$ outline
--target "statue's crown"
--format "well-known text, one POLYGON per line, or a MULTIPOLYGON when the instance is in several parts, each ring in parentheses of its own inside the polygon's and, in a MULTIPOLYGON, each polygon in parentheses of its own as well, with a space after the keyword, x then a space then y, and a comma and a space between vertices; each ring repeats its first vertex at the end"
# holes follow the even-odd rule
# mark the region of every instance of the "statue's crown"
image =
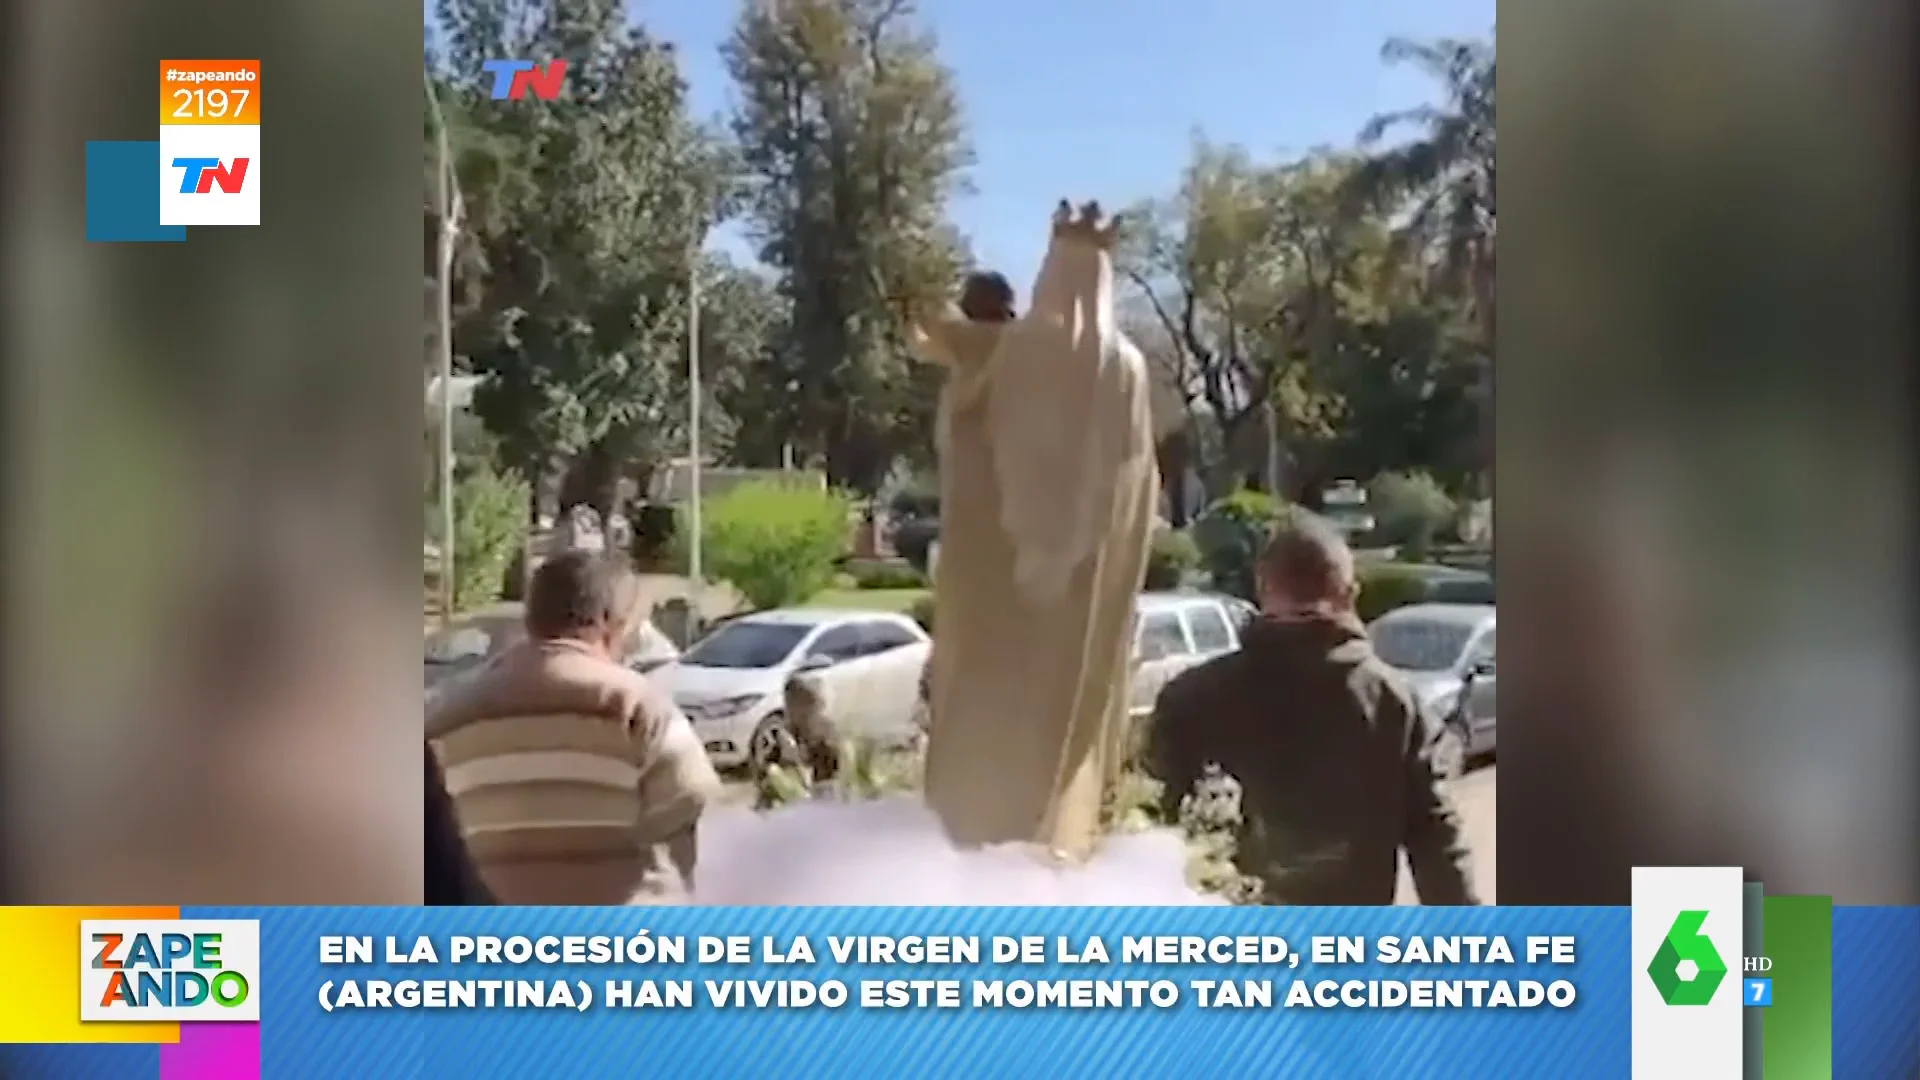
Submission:
POLYGON ((1087 201, 1076 212, 1068 200, 1061 199, 1053 216, 1052 232, 1055 238, 1077 238, 1103 250, 1111 250, 1118 237, 1121 219, 1118 215, 1106 217, 1097 201, 1087 201))

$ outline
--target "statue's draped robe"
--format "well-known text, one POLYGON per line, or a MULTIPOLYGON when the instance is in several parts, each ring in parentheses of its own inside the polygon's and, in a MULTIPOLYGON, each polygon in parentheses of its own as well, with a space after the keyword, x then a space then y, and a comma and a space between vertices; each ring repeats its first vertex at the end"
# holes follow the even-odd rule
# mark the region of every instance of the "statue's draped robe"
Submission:
POLYGON ((963 844, 1031 842, 1074 859, 1091 854, 1100 835, 1102 803, 1125 754, 1134 601, 1144 573, 1158 493, 1148 375, 1142 356, 1113 326, 1110 257, 1078 226, 1058 228, 1035 287, 1031 312, 1010 324, 945 321, 926 328, 921 351, 952 369, 940 415, 942 522, 925 793, 954 840, 963 844))

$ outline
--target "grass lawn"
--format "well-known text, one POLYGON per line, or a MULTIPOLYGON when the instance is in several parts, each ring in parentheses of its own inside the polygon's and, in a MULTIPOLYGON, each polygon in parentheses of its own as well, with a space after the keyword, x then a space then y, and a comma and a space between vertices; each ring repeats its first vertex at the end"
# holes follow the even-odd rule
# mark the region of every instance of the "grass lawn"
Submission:
POLYGON ((924 588, 884 589, 856 589, 830 588, 817 595, 809 602, 809 606, 839 609, 866 610, 879 610, 906 613, 920 600, 930 595, 931 590, 924 588))

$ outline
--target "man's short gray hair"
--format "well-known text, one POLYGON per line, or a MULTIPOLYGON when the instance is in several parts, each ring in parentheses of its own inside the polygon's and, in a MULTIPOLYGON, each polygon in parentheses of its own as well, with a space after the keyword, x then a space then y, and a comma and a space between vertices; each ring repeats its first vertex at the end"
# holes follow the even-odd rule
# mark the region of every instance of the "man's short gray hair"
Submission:
POLYGON ((529 636, 539 639, 565 638, 627 620, 633 614, 639 598, 638 577, 619 557, 601 552, 571 549, 542 562, 532 575, 525 606, 525 620, 529 636))
POLYGON ((1295 603, 1309 605, 1338 598, 1350 588, 1355 573, 1351 549, 1340 531, 1318 515, 1295 508, 1288 511, 1274 529, 1260 557, 1259 572, 1268 585, 1295 603))

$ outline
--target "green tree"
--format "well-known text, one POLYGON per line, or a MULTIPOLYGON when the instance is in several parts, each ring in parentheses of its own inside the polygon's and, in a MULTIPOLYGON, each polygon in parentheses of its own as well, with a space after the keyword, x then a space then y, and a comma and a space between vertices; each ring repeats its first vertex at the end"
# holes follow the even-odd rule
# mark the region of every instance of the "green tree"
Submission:
POLYGON ((1389 471, 1425 470, 1456 492, 1470 489, 1481 465, 1476 443, 1480 412, 1478 335, 1456 301, 1428 285, 1402 275, 1394 284, 1376 276, 1369 291, 1353 290, 1344 303, 1336 360, 1327 376, 1343 407, 1337 434, 1329 451, 1328 468, 1333 475, 1358 479, 1389 471))
POLYGON ((1207 507, 1192 526, 1191 532, 1201 563, 1208 572, 1214 589, 1250 600, 1255 599, 1256 563, 1274 528, 1288 509, 1264 492, 1240 490, 1218 500, 1207 507))
POLYGON ((1480 469, 1475 447, 1479 347, 1467 304, 1424 260, 1383 207, 1355 196, 1374 163, 1354 154, 1321 151, 1278 163, 1259 162, 1240 150, 1200 142, 1177 195, 1138 208, 1120 268, 1135 295, 1128 328, 1169 390, 1160 413, 1173 413, 1174 425, 1160 440, 1162 466, 1171 474, 1194 462, 1213 497, 1243 486, 1275 489, 1287 501, 1307 501, 1331 479, 1369 477, 1388 470, 1424 469, 1460 488, 1480 469))
MULTIPOLYGON (((1258 445, 1257 430, 1273 383, 1253 344, 1255 331, 1269 319, 1276 293, 1268 245, 1270 217, 1263 191, 1265 171, 1239 148, 1217 146, 1197 138, 1179 190, 1173 197, 1137 205, 1122 213, 1127 233, 1117 269, 1133 286, 1163 330, 1178 391, 1196 409, 1203 409, 1216 437, 1195 439, 1201 446, 1218 446, 1218 452, 1195 455, 1209 492, 1230 491, 1248 470, 1247 445, 1258 445)), ((1255 453, 1251 469, 1264 481, 1255 453)))
POLYGON ((1376 219, 1344 213, 1344 187, 1355 166, 1350 156, 1321 152, 1273 168, 1266 183, 1271 271, 1276 277, 1275 303, 1256 340, 1271 381, 1267 406, 1273 468, 1287 481, 1281 490, 1299 502, 1342 472, 1333 460, 1352 415, 1345 383, 1372 373, 1355 365, 1351 346, 1354 322, 1370 310, 1379 291, 1393 282, 1398 268, 1391 262, 1370 256, 1378 250, 1382 227, 1376 219))
POLYGON ((789 372, 783 351, 789 347, 790 304, 773 276, 756 268, 737 267, 722 261, 704 280, 701 328, 703 379, 716 413, 725 418, 727 430, 713 441, 714 450, 736 465, 773 469, 783 465, 790 439, 801 419, 795 398, 797 386, 789 372))
POLYGON ((504 460, 531 477, 548 476, 559 463, 572 463, 570 498, 608 511, 618 477, 632 460, 659 460, 685 443, 685 332, 693 261, 728 194, 723 159, 714 142, 687 117, 684 88, 672 50, 627 21, 623 6, 610 0, 441 0, 437 14, 446 38, 443 103, 469 133, 461 163, 462 194, 477 205, 464 223, 463 278, 470 300, 455 331, 456 348, 475 372, 487 376, 476 397, 475 409, 499 439, 504 460), (491 101, 479 75, 484 60, 504 56, 568 60, 566 90, 559 102, 491 101))
POLYGON ((1441 102, 1375 116, 1360 133, 1361 144, 1375 150, 1355 177, 1351 190, 1360 203, 1386 209, 1403 219, 1398 234, 1412 255, 1450 291, 1466 298, 1479 330, 1481 405, 1480 456, 1489 478, 1494 463, 1492 454, 1496 278, 1496 142, 1495 119, 1496 52, 1492 41, 1446 39, 1424 43, 1395 37, 1384 46, 1381 56, 1389 63, 1411 63, 1435 78, 1441 88, 1441 102), (1394 145, 1381 145, 1390 133, 1414 127, 1418 134, 1394 145))
POLYGON ((926 298, 948 289, 965 255, 945 213, 970 158, 954 83, 909 0, 788 0, 782 4, 746 4, 723 54, 740 99, 733 126, 746 182, 746 218, 766 264, 775 270, 791 319, 785 341, 770 354, 764 380, 785 391, 788 386, 798 451, 823 460, 832 482, 872 495, 899 458, 929 454, 937 375, 908 360, 896 314, 900 301, 926 298))
POLYGON ((1343 292, 1353 284, 1353 237, 1365 226, 1343 212, 1341 192, 1351 164, 1341 157, 1320 153, 1277 165, 1257 161, 1240 148, 1197 141, 1178 194, 1134 208, 1120 268, 1160 327, 1153 349, 1196 423, 1182 449, 1198 462, 1210 493, 1224 493, 1244 484, 1300 497, 1320 473, 1317 462, 1336 434, 1341 405, 1326 380, 1339 334, 1343 292))

